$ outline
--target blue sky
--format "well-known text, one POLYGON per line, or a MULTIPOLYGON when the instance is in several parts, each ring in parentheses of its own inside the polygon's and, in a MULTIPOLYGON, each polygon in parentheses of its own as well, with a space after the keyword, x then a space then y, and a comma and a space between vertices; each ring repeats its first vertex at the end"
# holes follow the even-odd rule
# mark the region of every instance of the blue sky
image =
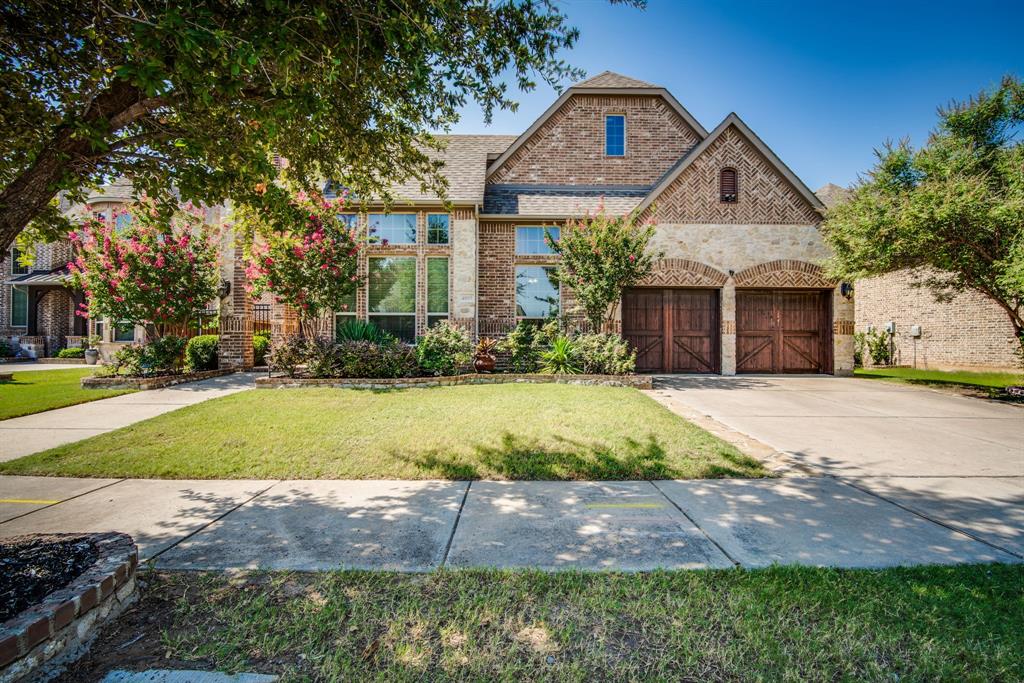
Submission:
MULTIPOLYGON (((649 0, 646 11, 608 4, 600 0, 564 0, 559 4, 582 33, 576 48, 565 56, 592 76, 606 69, 665 86, 709 131, 733 110, 814 190, 829 181, 847 185, 873 164, 873 150, 887 140, 909 136, 914 145, 922 143, 935 123, 935 108, 953 98, 964 99, 1008 73, 1024 76, 1024 2, 875 2, 833 3, 649 0)), ((479 109, 469 106, 453 132, 519 134, 557 97, 553 89, 543 86, 529 94, 518 94, 519 112, 496 112, 492 126, 485 128, 479 109)))

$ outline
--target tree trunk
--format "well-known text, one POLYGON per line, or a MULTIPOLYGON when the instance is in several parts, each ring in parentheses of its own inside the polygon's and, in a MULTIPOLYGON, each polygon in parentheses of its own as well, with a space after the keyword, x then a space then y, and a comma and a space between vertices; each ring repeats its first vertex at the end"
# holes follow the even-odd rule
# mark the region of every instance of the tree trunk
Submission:
POLYGON ((6 252, 22 230, 46 208, 68 178, 83 180, 102 154, 96 152, 91 141, 85 136, 73 136, 79 126, 94 127, 101 122, 107 122, 107 136, 131 123, 150 111, 151 107, 138 105, 143 104, 140 90, 126 82, 116 80, 109 88, 94 99, 83 117, 57 128, 51 140, 39 153, 34 163, 15 178, 0 194, 0 251, 6 252))

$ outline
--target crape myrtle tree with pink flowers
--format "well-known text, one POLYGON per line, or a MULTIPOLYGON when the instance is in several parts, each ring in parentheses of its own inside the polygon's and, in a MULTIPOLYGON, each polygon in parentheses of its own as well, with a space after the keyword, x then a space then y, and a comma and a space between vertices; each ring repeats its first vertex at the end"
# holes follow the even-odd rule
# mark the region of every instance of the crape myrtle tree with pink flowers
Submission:
POLYGON ((216 298, 219 282, 219 236, 217 231, 206 223, 203 209, 188 203, 169 214, 150 199, 144 197, 137 203, 118 209, 108 221, 89 216, 68 236, 74 247, 74 260, 68 264, 73 285, 85 292, 86 300, 75 314, 90 318, 107 318, 144 326, 149 341, 181 331, 205 309, 208 303, 216 298))
POLYGON ((270 291, 277 301, 293 308, 299 314, 300 336, 313 337, 318 335, 322 316, 332 311, 345 311, 348 300, 360 282, 358 262, 365 240, 339 216, 345 205, 347 193, 343 193, 337 200, 328 201, 321 195, 298 191, 293 194, 290 201, 282 203, 269 203, 259 209, 243 206, 236 209, 236 232, 245 243, 247 256, 246 272, 248 292, 257 297, 270 291))
POLYGON ((561 256, 556 275, 558 282, 571 288, 592 331, 599 332, 604 322, 610 319, 615 305, 621 297, 624 289, 635 285, 651 272, 654 259, 661 256, 647 250, 655 231, 653 219, 641 222, 635 214, 609 215, 602 206, 597 213, 568 221, 561 231, 559 239, 554 239, 551 232, 545 230, 545 239, 555 253, 561 256))

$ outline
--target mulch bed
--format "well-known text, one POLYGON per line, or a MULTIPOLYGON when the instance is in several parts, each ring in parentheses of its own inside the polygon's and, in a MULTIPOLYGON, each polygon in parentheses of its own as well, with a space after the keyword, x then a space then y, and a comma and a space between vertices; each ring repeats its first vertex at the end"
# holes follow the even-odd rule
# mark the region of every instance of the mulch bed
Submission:
POLYGON ((88 535, 55 538, 43 535, 27 540, 19 540, 15 542, 0 540, 0 622, 4 622, 41 601, 48 594, 66 586, 97 560, 98 554, 96 547, 88 535))

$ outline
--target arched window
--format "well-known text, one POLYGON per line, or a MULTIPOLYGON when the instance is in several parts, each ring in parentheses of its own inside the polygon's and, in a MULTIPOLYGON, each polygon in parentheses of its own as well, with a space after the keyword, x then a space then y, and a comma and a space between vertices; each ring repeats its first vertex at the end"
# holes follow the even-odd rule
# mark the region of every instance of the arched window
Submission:
POLYGON ((720 201, 733 203, 738 201, 738 175, 736 170, 731 168, 725 168, 720 171, 720 201))

